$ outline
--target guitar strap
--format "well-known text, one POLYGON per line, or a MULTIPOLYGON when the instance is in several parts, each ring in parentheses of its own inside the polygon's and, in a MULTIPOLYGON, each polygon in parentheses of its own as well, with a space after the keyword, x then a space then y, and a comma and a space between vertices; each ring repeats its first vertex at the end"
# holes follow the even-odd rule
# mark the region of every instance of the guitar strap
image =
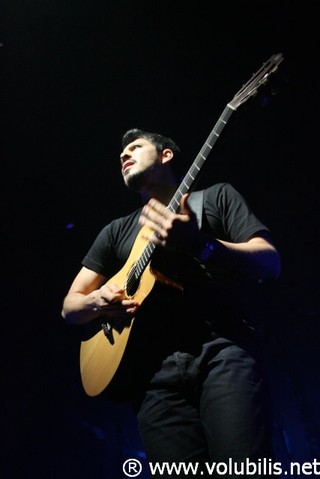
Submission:
POLYGON ((188 201, 189 206, 196 215, 199 228, 200 230, 202 225, 203 205, 203 195, 204 191, 202 190, 198 190, 200 191, 195 191, 190 194, 188 201))

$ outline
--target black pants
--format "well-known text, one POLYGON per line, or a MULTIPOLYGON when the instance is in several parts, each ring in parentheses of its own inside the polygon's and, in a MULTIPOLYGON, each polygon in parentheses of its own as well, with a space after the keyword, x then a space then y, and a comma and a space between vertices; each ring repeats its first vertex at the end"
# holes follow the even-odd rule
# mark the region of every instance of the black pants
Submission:
MULTIPOLYGON (((245 350, 230 340, 223 338, 216 338, 203 346, 201 354, 195 357, 187 353, 177 352, 164 361, 161 369, 153 379, 138 414, 139 426, 148 461, 152 463, 201 463, 198 474, 183 474, 183 469, 175 474, 173 469, 170 474, 164 470, 158 475, 152 473, 152 477, 223 477, 246 477, 245 466, 250 468, 249 478, 262 477, 261 468, 255 476, 253 461, 262 467, 261 461, 271 457, 270 435, 268 431, 268 423, 264 403, 263 383, 256 360, 245 350), (220 463, 217 471, 207 469, 206 461, 211 468, 213 462, 220 463), (230 467, 237 467, 237 475, 230 467), (226 474, 226 465, 230 468, 226 474)), ((264 472, 263 477, 268 477, 264 472)))

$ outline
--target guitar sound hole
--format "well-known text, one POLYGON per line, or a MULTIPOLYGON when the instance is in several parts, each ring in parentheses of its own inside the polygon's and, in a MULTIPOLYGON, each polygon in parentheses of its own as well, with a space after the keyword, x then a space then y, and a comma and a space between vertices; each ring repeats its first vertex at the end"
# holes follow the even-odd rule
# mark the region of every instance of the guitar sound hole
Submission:
POLYGON ((133 277, 132 277, 127 281, 126 288, 126 293, 128 297, 130 297, 134 296, 139 287, 140 281, 133 277))

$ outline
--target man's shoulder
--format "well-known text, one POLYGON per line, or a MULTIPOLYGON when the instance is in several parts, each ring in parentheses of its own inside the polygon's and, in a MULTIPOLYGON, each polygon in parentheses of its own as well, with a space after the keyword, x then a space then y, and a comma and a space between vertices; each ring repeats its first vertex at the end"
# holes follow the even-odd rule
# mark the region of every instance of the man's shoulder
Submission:
POLYGON ((110 224, 123 224, 134 221, 138 215, 140 215, 142 207, 138 209, 133 211, 125 215, 120 216, 113 219, 108 223, 110 224))
POLYGON ((117 217, 118 218, 111 219, 108 223, 103 226, 101 230, 100 235, 105 235, 110 233, 113 234, 122 230, 123 229, 127 229, 136 224, 138 220, 137 220, 141 212, 141 208, 138 209, 126 215, 117 217))
POLYGON ((209 196, 213 197, 214 196, 218 197, 222 194, 234 193, 236 191, 232 184, 227 182, 219 182, 211 185, 207 187, 202 190, 203 192, 204 197, 208 197, 209 196))

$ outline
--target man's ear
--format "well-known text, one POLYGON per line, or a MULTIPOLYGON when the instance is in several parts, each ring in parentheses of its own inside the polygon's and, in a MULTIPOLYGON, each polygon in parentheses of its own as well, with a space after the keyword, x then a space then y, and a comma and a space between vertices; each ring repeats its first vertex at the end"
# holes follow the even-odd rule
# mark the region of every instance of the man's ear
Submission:
POLYGON ((174 155, 171 149, 167 148, 163 150, 162 155, 162 164, 164 164, 171 160, 172 159, 174 155))

